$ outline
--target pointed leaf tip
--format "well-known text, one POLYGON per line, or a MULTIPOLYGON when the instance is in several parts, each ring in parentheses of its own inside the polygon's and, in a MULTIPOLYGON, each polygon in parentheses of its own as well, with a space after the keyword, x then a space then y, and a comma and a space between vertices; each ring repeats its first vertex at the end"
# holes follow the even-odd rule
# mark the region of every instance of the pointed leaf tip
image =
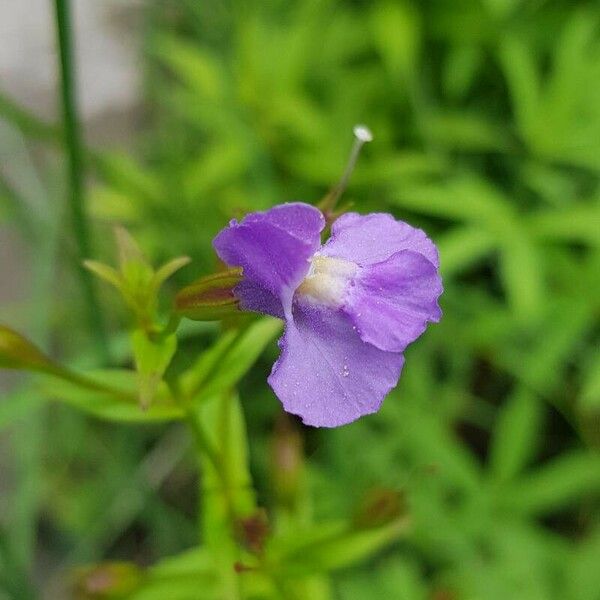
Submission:
POLYGON ((41 371, 50 371, 54 370, 55 366, 49 358, 30 341, 19 333, 5 326, 0 325, 0 367, 10 369, 41 371))

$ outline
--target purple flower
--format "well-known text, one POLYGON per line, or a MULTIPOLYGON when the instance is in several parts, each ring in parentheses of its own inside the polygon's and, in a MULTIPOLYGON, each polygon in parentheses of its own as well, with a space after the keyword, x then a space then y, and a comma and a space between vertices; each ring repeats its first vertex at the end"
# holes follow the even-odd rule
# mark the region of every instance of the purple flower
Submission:
POLYGON ((388 392, 396 385, 404 362, 403 350, 423 333, 429 321, 439 322, 441 315, 437 300, 442 291, 437 248, 424 232, 383 213, 368 214, 346 213, 333 223, 330 237, 322 246, 320 236, 326 221, 318 208, 302 203, 287 203, 263 212, 249 214, 241 222, 233 221, 212 242, 220 258, 231 267, 242 267, 244 279, 235 289, 242 308, 279 317, 285 321, 285 331, 279 342, 281 353, 269 377, 269 383, 287 411, 300 416, 306 425, 336 427, 377 411, 388 392))

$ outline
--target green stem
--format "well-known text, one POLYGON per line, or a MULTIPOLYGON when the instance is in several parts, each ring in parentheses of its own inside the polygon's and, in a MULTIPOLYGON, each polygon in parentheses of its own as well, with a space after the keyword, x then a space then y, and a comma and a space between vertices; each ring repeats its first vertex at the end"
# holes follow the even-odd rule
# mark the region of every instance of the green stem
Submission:
POLYGON ((197 448, 200 453, 206 455, 206 456, 213 466, 216 472, 222 476, 224 473, 224 464, 221 456, 217 451, 203 428, 198 421, 198 417, 193 412, 193 410, 188 410, 187 415, 187 421, 197 448))
POLYGON ((91 275, 83 268, 82 261, 91 256, 90 237, 84 206, 83 154, 75 95, 73 53, 72 44, 69 0, 55 0, 55 13, 57 29, 61 72, 61 97, 64 125, 64 142, 69 164, 69 202, 71 217, 77 248, 77 271, 85 298, 88 315, 89 326, 94 338, 98 357, 103 362, 108 362, 108 347, 99 305, 91 275))
POLYGON ((226 507, 227 518, 233 528, 236 520, 236 514, 233 502, 231 498, 231 484, 228 477, 227 466, 223 456, 214 445, 210 439, 193 408, 187 408, 187 422, 190 428, 198 453, 200 457, 205 456, 211 464, 218 478, 226 507))

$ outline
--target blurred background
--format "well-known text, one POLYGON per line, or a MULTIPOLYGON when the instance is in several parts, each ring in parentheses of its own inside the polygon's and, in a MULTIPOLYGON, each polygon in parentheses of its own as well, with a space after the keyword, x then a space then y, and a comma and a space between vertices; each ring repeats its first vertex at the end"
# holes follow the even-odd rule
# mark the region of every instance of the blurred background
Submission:
MULTIPOLYGON (((169 292, 216 267, 211 238, 232 217, 288 200, 318 201, 338 178, 350 147, 352 125, 362 121, 372 128, 376 140, 366 148, 345 197, 360 212, 387 211, 427 231, 441 249, 444 318, 407 351, 405 373, 379 413, 337 430, 301 430, 314 515, 324 519, 353 513, 374 490, 399 491, 411 525, 402 540, 368 561, 333 574, 334 598, 421 600, 600 600, 600 82, 600 4, 591 0, 386 0, 154 1, 80 0, 73 3, 78 95, 86 145, 86 210, 92 223, 92 256, 114 264, 113 225, 124 224, 155 263, 185 254, 193 263, 175 276, 169 292)), ((40 398, 27 376, 0 373, 0 598, 68 598, 67 583, 73 566, 108 559, 127 559, 144 566, 195 544, 196 468, 187 437, 179 425, 134 428, 100 422, 40 398)), ((3 0, 0 11, 0 319, 64 361, 81 368, 97 365, 77 274, 60 121, 57 57, 52 2, 3 0)), ((260 504, 269 508, 273 500, 270 479, 281 408, 265 381, 278 350, 273 343, 240 386, 260 504)), ((128 364, 125 312, 111 289, 97 285, 114 363, 128 364)), ((198 328, 182 347, 190 360, 215 337, 214 328, 198 328)))

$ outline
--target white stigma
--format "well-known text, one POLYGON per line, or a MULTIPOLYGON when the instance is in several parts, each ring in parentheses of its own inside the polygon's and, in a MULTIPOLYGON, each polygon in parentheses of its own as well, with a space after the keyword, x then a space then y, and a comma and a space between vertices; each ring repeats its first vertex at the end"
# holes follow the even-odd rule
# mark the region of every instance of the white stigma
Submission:
POLYGON ((331 307, 338 307, 342 305, 348 283, 360 268, 355 263, 343 259, 317 255, 312 258, 310 272, 297 289, 296 293, 312 303, 324 305, 331 307))
POLYGON ((371 142, 373 139, 373 135, 370 129, 365 125, 356 125, 353 129, 354 136, 363 143, 371 142))

